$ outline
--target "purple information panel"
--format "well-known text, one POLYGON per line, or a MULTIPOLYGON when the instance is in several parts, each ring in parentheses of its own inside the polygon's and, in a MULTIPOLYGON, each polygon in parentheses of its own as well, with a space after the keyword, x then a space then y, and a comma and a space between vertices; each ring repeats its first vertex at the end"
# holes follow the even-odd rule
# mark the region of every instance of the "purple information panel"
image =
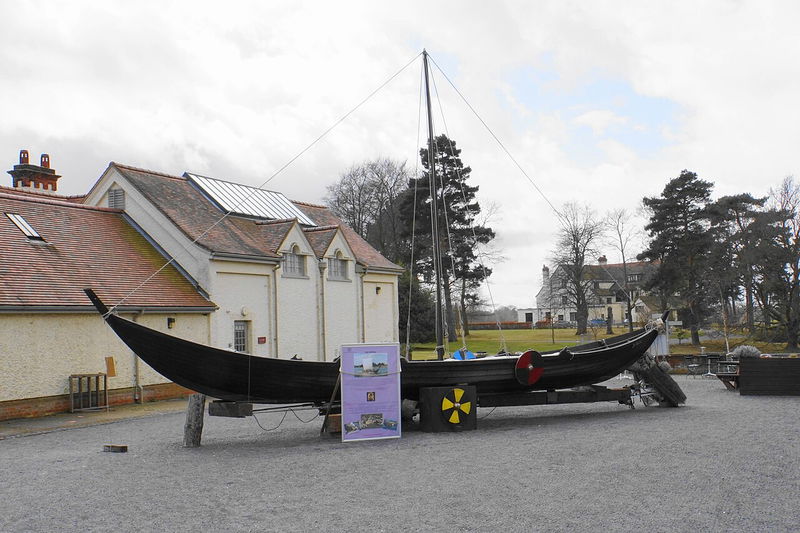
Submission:
POLYGON ((361 344, 343 345, 340 360, 342 411, 342 438, 344 442, 360 440, 395 438, 401 437, 400 358, 399 344, 394 344, 361 344))

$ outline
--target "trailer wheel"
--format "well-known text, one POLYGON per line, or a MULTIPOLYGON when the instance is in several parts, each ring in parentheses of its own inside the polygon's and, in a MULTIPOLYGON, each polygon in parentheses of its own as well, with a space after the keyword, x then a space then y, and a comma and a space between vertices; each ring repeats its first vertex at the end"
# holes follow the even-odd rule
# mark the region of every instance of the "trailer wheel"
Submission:
POLYGON ((660 367, 651 356, 646 354, 628 368, 633 373, 636 380, 650 386, 656 394, 660 405, 673 407, 677 407, 686 401, 686 396, 675 380, 660 367))

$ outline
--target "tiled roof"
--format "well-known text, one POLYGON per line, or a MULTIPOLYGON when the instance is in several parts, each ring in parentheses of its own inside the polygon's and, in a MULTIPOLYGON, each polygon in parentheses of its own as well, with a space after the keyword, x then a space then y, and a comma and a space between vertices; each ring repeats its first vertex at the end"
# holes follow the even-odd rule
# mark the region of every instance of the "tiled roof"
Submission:
POLYGON ((640 279, 629 283, 637 285, 643 282, 652 274, 653 266, 650 262, 637 261, 624 264, 587 265, 587 275, 590 279, 607 280, 614 281, 621 286, 625 286, 625 271, 629 275, 640 275, 640 279))
POLYGON ((322 227, 310 228, 304 230, 305 235, 312 247, 317 257, 322 258, 336 234, 338 227, 334 226, 326 226, 322 227))
POLYGON ((252 219, 230 216, 226 217, 196 188, 186 178, 130 167, 116 163, 110 163, 126 178, 154 205, 182 231, 190 239, 210 252, 270 258, 279 258, 274 246, 280 226, 256 224, 252 219))
MULTIPOLYGON (((258 221, 236 216, 223 217, 223 213, 185 178, 146 170, 111 162, 112 167, 116 169, 124 176, 168 218, 191 239, 211 252, 271 258, 279 258, 277 250, 294 221, 258 221)), ((299 202, 292 202, 318 226, 329 226, 340 227, 358 262, 369 268, 387 269, 401 271, 402 268, 389 261, 325 207, 299 202)))
POLYGON ((29 197, 56 200, 77 203, 82 203, 86 195, 79 195, 65 196, 50 192, 38 192, 34 189, 26 188, 14 187, 0 186, 0 193, 16 194, 29 197))
POLYGON ((128 296, 121 306, 214 309, 214 304, 199 294, 189 281, 170 265, 143 283, 167 262, 124 218, 120 211, 106 208, 91 207, 53 199, 0 192, 0 308, 45 307, 49 309, 85 307, 87 311, 93 308, 82 290, 91 286, 107 304, 115 305, 128 296), (6 215, 7 212, 20 215, 44 238, 44 242, 29 240, 6 215))
POLYGON ((326 207, 295 201, 292 202, 315 222, 319 226, 337 225, 340 226, 344 236, 356 257, 357 262, 369 268, 373 268, 393 270, 398 272, 403 270, 403 268, 393 263, 384 257, 374 248, 351 228, 345 224, 326 207))

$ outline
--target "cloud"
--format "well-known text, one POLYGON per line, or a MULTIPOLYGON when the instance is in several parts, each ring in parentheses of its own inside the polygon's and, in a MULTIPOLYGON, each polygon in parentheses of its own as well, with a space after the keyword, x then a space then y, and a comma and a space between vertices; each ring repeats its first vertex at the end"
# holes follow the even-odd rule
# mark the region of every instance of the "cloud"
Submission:
POLYGON ((627 119, 616 114, 612 111, 608 110, 593 110, 581 114, 572 120, 572 124, 587 126, 592 129, 595 136, 602 136, 611 126, 618 125, 624 125, 628 123, 627 119))
MULTIPOLYGON (((110 160, 178 174, 188 170, 259 186, 425 47, 528 175, 523 175, 443 77, 437 74, 437 131, 445 127, 438 109, 440 99, 450 135, 458 141, 483 201, 500 204, 503 218, 495 226, 508 258, 494 273, 495 297, 501 304, 532 305, 539 272, 553 243, 554 217, 547 200, 557 207, 567 201, 591 204, 599 213, 613 206, 636 206, 643 196, 657 195, 685 167, 714 182, 716 195, 748 191, 761 196, 787 174, 798 174, 796 142, 800 135, 800 61, 800 42, 795 38, 800 5, 794 2, 565 3, 561 2, 408 2, 401 4, 354 2, 174 2, 100 3, 77 0, 68 2, 0 2, 0 158, 9 169, 21 148, 50 153, 65 194, 80 194, 89 189, 110 160)), ((298 199, 320 201, 328 185, 351 164, 381 155, 416 163, 419 139, 420 64, 418 60, 266 186, 298 199)))

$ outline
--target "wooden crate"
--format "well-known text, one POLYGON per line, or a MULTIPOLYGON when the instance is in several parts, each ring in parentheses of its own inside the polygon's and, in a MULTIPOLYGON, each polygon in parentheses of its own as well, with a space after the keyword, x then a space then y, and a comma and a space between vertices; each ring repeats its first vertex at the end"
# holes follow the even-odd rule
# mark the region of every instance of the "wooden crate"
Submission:
POLYGON ((748 358, 740 359, 739 370, 739 390, 741 395, 800 395, 800 357, 770 357, 748 358))

